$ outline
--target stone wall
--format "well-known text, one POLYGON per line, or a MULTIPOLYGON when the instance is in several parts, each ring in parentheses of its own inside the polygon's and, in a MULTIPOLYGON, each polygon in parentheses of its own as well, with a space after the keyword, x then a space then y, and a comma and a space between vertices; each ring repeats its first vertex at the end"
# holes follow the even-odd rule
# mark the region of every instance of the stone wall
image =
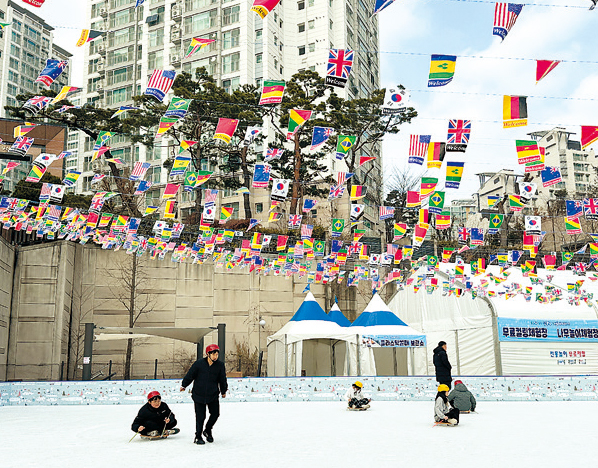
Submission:
MULTIPOLYGON (((18 249, 18 258, 13 285, 14 296, 8 355, 8 373, 0 377, 9 380, 58 380, 63 371, 63 379, 81 379, 84 322, 93 322, 99 327, 128 327, 129 319, 127 308, 131 290, 126 287, 133 257, 121 251, 107 251, 95 246, 58 241, 18 249)), ((143 277, 136 300, 137 307, 149 302, 148 312, 140 315, 134 325, 152 327, 206 327, 226 323, 226 354, 235 350, 236 344, 246 343, 250 350, 258 350, 258 339, 266 352, 266 337, 282 327, 304 300, 305 278, 300 279, 250 274, 248 268, 229 270, 215 268, 211 262, 201 265, 172 263, 168 255, 164 261, 152 260, 145 254, 138 259, 137 274, 143 277), (258 324, 262 318, 267 323, 261 330, 258 324)), ((158 359, 158 377, 180 377, 196 354, 196 345, 164 338, 154 337, 134 340, 132 378, 154 377, 154 360, 158 359)), ((371 296, 370 282, 362 282, 359 288, 347 288, 345 284, 337 285, 312 284, 311 291, 324 309, 329 310, 337 295, 341 309, 352 320, 364 309, 371 296)), ((95 341, 92 374, 107 375, 110 360, 117 378, 122 377, 127 340, 95 341)), ((217 342, 217 333, 206 335, 205 343, 217 342)), ((234 369, 237 359, 227 355, 229 368, 234 369)), ((0 314, 5 300, 4 295, 0 300, 0 314)), ((3 249, 11 249, 6 245, 0 240, 3 249)), ((384 291, 390 295, 391 289, 387 286, 384 291)))
POLYGON ((4 239, 0 238, 0 380, 6 380, 6 368, 8 353, 8 344, 10 315, 12 296, 12 288, 14 272, 15 249, 7 243, 4 239))

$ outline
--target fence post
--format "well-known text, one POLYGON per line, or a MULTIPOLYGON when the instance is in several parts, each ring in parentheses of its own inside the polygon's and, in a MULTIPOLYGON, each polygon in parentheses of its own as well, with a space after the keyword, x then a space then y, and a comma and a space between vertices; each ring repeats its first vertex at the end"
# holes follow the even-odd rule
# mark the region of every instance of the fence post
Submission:
POLYGON ((157 378, 158 359, 156 357, 155 361, 154 370, 154 380, 158 379, 157 378))
POLYGON ((112 360, 109 361, 108 379, 109 380, 113 379, 112 378, 112 360))

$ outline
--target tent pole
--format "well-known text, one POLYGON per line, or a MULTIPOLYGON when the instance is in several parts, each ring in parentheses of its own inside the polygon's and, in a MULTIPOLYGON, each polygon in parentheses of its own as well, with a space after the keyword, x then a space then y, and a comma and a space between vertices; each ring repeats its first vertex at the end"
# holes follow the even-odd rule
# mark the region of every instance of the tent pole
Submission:
POLYGON ((411 365, 411 374, 412 376, 415 375, 415 348, 411 347, 410 349, 411 365))
POLYGON ((457 374, 460 375, 461 375, 460 364, 459 345, 458 336, 458 330, 455 330, 455 347, 457 362, 457 374))
POLYGON ((360 352, 359 337, 359 336, 357 333, 356 338, 356 347, 357 367, 357 375, 360 376, 361 374, 360 352))
POLYGON ((494 346, 495 367, 497 376, 503 376, 502 362, 500 342, 499 338, 499 334, 496 310, 491 300, 486 297, 480 298, 487 303, 491 313, 492 326, 492 330, 494 346))
POLYGON ((335 353, 335 343, 331 343, 331 374, 332 376, 336 376, 336 372, 335 353))
POLYGON ((288 377, 288 357, 287 340, 287 336, 285 333, 284 346, 284 350, 285 370, 285 377, 288 377))
POLYGON ((398 375, 397 362, 396 349, 398 348, 394 347, 392 348, 393 358, 393 364, 394 374, 392 375, 396 376, 398 375))

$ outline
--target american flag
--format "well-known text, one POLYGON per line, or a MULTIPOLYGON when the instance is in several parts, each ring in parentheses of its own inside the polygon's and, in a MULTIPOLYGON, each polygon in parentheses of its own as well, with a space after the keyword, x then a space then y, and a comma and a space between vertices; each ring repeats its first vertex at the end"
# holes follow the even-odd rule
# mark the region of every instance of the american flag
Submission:
POLYGON ((47 183, 43 183, 39 197, 40 201, 47 201, 50 197, 52 189, 52 184, 47 183))
POLYGON ((313 227, 313 225, 306 224, 302 224, 304 225, 301 225, 301 238, 304 239, 310 239, 312 235, 313 227))
POLYGON ((382 220, 388 219, 393 217, 394 215, 395 208, 394 207, 380 206, 379 209, 379 219, 382 220))
POLYGON ((471 131, 471 120, 449 120, 447 143, 462 144, 467 144, 468 142, 471 131))
POLYGON ((280 159, 283 153, 283 149, 273 148, 268 148, 266 153, 265 162, 273 160, 280 159))
POLYGON ((348 78, 353 62, 353 58, 354 52, 349 49, 329 49, 329 56, 327 74, 329 76, 333 76, 337 77, 348 78))
POLYGON ((518 16, 521 12, 524 5, 522 4, 500 3, 495 3, 495 9, 493 35, 496 35, 504 39, 515 23, 518 16))
POLYGON ((215 205, 215 202, 218 194, 218 190, 216 189, 204 189, 204 196, 205 198, 204 207, 210 207, 215 205))
POLYGON ((171 70, 154 70, 149 80, 145 94, 153 96, 161 102, 172 86, 175 78, 176 72, 171 70))
POLYGON ((345 186, 331 186, 328 198, 330 200, 337 198, 339 198, 343 196, 345 190, 345 186))
POLYGON ((302 215, 290 215, 288 224, 289 228, 293 229, 297 228, 301 225, 302 215))
POLYGON ((431 135, 410 135, 410 139, 409 156, 418 156, 423 157, 427 155, 428 149, 429 144, 431 140, 431 135))
POLYGON ((347 180, 353 176, 354 174, 355 173, 345 172, 338 172, 337 175, 337 187, 343 185, 345 182, 347 180))
POLYGON ((47 218, 52 221, 56 222, 59 220, 61 212, 61 207, 56 205, 50 205, 46 214, 47 218))
POLYGON ((129 179, 133 181, 136 181, 144 177, 144 176, 147 171, 151 166, 151 164, 147 162, 143 162, 137 161, 139 162, 136 162, 132 171, 130 175, 129 179))

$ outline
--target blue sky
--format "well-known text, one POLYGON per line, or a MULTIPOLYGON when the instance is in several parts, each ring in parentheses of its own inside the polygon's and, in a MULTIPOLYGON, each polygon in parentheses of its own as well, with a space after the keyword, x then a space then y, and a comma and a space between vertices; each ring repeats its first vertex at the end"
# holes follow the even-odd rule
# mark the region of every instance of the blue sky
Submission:
MULTIPOLYGON (((401 84, 411 91, 411 102, 420 116, 398 134, 387 138, 384 145, 385 168, 415 166, 407 164, 409 134, 432 134, 432 141, 446 141, 446 131, 449 119, 469 119, 473 121, 470 143, 466 153, 448 153, 445 160, 465 161, 463 182, 459 190, 447 190, 448 199, 468 198, 479 186, 475 173, 495 171, 505 168, 517 169, 514 140, 526 138, 529 132, 563 126, 579 135, 579 125, 598 125, 597 107, 598 93, 598 38, 596 31, 598 11, 588 11, 590 0, 569 0, 570 4, 584 8, 526 5, 512 30, 503 42, 492 34, 494 3, 444 0, 398 0, 380 14, 382 87, 401 84), (528 96, 529 123, 527 127, 502 129, 502 94, 528 96), (454 81, 442 88, 427 88, 430 57, 434 53, 458 56, 454 81), (540 84, 535 84, 535 59, 573 61, 593 61, 597 63, 561 63, 540 84), (533 60, 498 60, 490 57, 524 58, 533 60), (489 58, 468 58, 464 56, 481 56, 489 58), (549 99, 545 97, 556 97, 569 99, 549 99)), ((440 170, 428 170, 430 176, 438 176, 443 183, 445 166, 440 170)), ((562 0, 545 0, 546 5, 567 5, 562 0)))

